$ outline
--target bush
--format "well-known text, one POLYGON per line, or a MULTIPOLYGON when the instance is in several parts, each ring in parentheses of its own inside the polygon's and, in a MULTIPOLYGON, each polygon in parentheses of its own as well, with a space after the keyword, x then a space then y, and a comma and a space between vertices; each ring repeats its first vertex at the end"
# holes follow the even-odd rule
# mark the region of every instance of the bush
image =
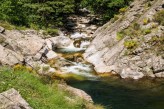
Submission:
POLYGON ((5 40, 6 39, 0 36, 0 44, 4 42, 5 40))
POLYGON ((59 29, 53 29, 47 28, 49 29, 45 30, 46 31, 42 34, 47 35, 49 35, 47 34, 54 36, 55 36, 59 35, 58 30, 59 29))
POLYGON ((150 42, 148 42, 151 47, 151 51, 153 51, 158 55, 163 55, 164 47, 164 43, 163 45, 164 41, 164 36, 159 36, 161 37, 157 36, 152 37, 149 41, 150 42))
POLYGON ((143 20, 143 24, 146 25, 149 23, 149 19, 148 18, 144 18, 143 20))
POLYGON ((135 23, 134 22, 133 27, 135 30, 139 30, 140 29, 140 25, 137 23, 135 23))
POLYGON ((113 15, 115 16, 111 19, 112 23, 113 23, 119 19, 121 17, 118 15, 113 15))
POLYGON ((117 32, 116 40, 117 38, 117 40, 121 40, 126 36, 122 33, 124 32, 117 32))
POLYGON ((136 47, 137 45, 137 41, 132 40, 128 40, 124 42, 124 46, 128 49, 132 49, 136 47))
POLYGON ((120 8, 119 11, 121 13, 125 13, 127 11, 128 7, 123 7, 125 8, 120 8))
POLYGON ((164 10, 162 10, 158 12, 157 13, 155 16, 155 21, 156 21, 160 24, 164 26, 164 10))
POLYGON ((146 35, 152 32, 151 31, 150 29, 144 29, 143 32, 144 35, 146 35))

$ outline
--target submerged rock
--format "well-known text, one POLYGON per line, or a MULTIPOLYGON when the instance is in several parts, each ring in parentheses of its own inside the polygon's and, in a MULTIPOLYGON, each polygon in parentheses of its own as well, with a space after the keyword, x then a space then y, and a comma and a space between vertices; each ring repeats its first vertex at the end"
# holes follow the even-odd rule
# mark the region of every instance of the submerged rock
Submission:
POLYGON ((15 89, 11 89, 2 93, 0 93, 0 109, 32 109, 27 102, 23 99, 19 93, 19 91, 18 93, 15 89))

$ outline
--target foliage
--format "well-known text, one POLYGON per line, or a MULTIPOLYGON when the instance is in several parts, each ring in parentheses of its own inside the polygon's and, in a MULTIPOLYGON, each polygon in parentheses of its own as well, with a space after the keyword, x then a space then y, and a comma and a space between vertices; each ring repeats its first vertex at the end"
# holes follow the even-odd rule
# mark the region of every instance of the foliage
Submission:
POLYGON ((155 16, 155 21, 156 21, 160 24, 164 26, 164 10, 162 10, 158 12, 155 16))
POLYGON ((2 38, 0 34, 0 44, 4 42, 5 42, 5 38, 3 36, 2 38))
POLYGON ((151 47, 151 49, 153 52, 154 50, 157 55, 159 55, 159 54, 163 55, 164 51, 164 36, 158 37, 160 36, 156 36, 152 37, 149 41, 150 42, 148 42, 151 47))
POLYGON ((146 29, 142 30, 144 35, 148 35, 147 34, 151 33, 151 30, 149 29, 146 29))
POLYGON ((118 13, 120 8, 125 8, 123 9, 120 10, 126 11, 124 9, 126 8, 123 7, 126 7, 129 3, 129 2, 133 0, 83 0, 81 4, 83 7, 87 7, 95 13, 99 15, 102 19, 104 22, 108 20, 114 16, 114 15, 118 13))
MULTIPOLYGON (((53 84, 48 83, 34 74, 30 73, 26 70, 19 69, 15 70, 13 70, 10 68, 6 68, 2 67, 4 68, 0 68, 0 89, 0 93, 7 90, 11 88, 14 88, 19 91, 23 98, 29 103, 32 108, 37 109, 82 109, 86 107, 87 105, 84 101, 77 97, 72 96, 67 92, 58 89, 57 84, 60 82, 56 80, 52 83, 53 84), (75 100, 74 102, 71 102, 65 99, 65 97, 68 97, 75 100)), ((19 67, 23 67, 21 66, 17 66, 17 68, 19 67)), ((98 107, 97 109, 103 109, 98 107)), ((96 109, 96 107, 93 108, 96 109)))
POLYGON ((46 30, 45 31, 43 34, 47 35, 48 34, 54 36, 60 35, 58 33, 58 29, 53 29, 49 28, 46 30))
POLYGON ((127 9, 127 5, 126 7, 120 8, 119 11, 121 13, 125 13, 127 9))
POLYGON ((123 7, 126 7, 131 0, 1 0, 0 5, 0 20, 6 21, 12 24, 20 26, 24 26, 36 29, 50 28, 54 29, 56 27, 60 27, 64 25, 66 23, 64 23, 68 16, 72 14, 77 13, 80 8, 86 7, 90 9, 94 13, 98 15, 105 21, 109 20, 111 18, 120 11, 123 12, 127 9, 123 7))
POLYGON ((146 25, 149 23, 149 19, 145 18, 143 20, 143 24, 146 25))
POLYGON ((124 46, 128 49, 132 49, 136 47, 137 45, 137 41, 133 40, 128 40, 124 42, 124 46))
POLYGON ((135 30, 139 30, 140 29, 140 25, 137 23, 135 23, 134 22, 133 27, 135 30))
POLYGON ((117 32, 117 34, 116 39, 119 40, 123 39, 125 36, 123 32, 117 32))
POLYGON ((26 70, 29 72, 32 72, 34 70, 30 67, 24 66, 20 64, 18 64, 14 66, 13 69, 16 70, 23 70, 21 71, 26 70))
POLYGON ((111 19, 112 23, 113 23, 119 19, 121 17, 118 15, 113 15, 115 16, 111 19))
POLYGON ((1 0, 0 5, 0 20, 5 20, 13 24, 18 25, 24 25, 28 27, 29 27, 32 25, 37 25, 38 28, 46 27, 53 28, 53 26, 59 26, 63 23, 60 22, 69 14, 73 12, 74 7, 73 2, 74 4, 74 0, 54 0, 56 1, 48 0, 1 0))

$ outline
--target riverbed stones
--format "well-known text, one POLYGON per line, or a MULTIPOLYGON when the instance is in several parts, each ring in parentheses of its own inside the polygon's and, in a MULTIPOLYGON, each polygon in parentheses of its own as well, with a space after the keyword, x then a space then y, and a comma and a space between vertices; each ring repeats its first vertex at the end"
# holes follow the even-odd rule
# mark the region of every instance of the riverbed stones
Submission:
POLYGON ((2 93, 0 93, 0 109, 32 109, 27 102, 23 99, 19 93, 19 92, 12 88, 13 89, 10 89, 2 93))

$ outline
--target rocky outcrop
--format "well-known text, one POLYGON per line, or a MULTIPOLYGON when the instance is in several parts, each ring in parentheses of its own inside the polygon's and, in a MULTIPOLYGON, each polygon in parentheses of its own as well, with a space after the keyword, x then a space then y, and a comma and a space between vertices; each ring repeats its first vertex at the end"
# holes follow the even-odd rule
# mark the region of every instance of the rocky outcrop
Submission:
POLYGON ((11 89, 5 92, 1 93, 0 94, 0 109, 32 109, 27 102, 23 99, 19 93, 19 91, 18 93, 15 89, 11 89))
POLYGON ((71 86, 59 84, 58 86, 59 88, 68 92, 71 94, 72 94, 81 98, 88 102, 94 103, 93 102, 93 101, 91 97, 92 96, 90 96, 85 92, 82 90, 75 88, 71 87, 71 86))
MULTIPOLYGON (((103 26, 98 29, 93 35, 95 38, 92 42, 88 49, 86 50, 84 54, 84 58, 95 66, 95 70, 99 73, 108 73, 115 72, 121 75, 122 78, 129 78, 138 79, 143 77, 144 76, 158 77, 162 77, 162 74, 164 66, 164 60, 162 55, 160 54, 164 54, 161 51, 159 56, 155 54, 159 51, 154 51, 153 47, 155 47, 155 45, 149 45, 149 43, 153 38, 155 36, 159 37, 157 38, 162 38, 164 33, 163 26, 154 21, 154 15, 158 12, 163 9, 162 7, 164 3, 164 0, 152 0, 148 2, 147 0, 135 0, 129 7, 125 13, 120 13, 118 21, 117 19, 113 19, 109 22, 103 26), (135 44, 130 48, 128 44, 134 43, 132 42, 137 43, 135 48, 135 44), (134 32, 133 31, 138 27, 139 29, 134 32), (123 32, 123 36, 124 35, 121 39, 119 39, 121 36, 123 32), (138 34, 135 36, 136 32, 138 34)), ((163 46, 162 42, 160 45, 163 46)))

